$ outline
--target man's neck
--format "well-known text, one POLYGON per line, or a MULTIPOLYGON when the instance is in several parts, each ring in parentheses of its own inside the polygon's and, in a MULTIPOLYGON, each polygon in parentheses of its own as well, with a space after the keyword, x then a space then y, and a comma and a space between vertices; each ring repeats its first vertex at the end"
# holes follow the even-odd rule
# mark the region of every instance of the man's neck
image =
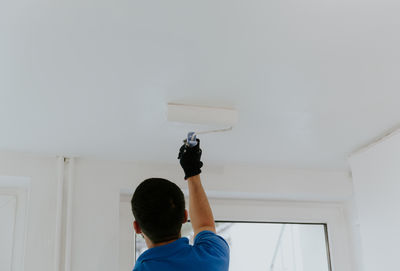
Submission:
POLYGON ((151 242, 148 238, 145 238, 145 241, 148 248, 152 248, 164 245, 166 245, 175 241, 179 239, 180 238, 170 240, 165 242, 157 243, 155 244, 151 242))

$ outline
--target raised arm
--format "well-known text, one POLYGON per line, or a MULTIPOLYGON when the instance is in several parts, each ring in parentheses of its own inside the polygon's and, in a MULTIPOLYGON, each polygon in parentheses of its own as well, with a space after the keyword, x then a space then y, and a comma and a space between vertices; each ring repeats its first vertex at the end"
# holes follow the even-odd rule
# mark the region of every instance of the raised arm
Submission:
POLYGON ((201 168, 203 164, 201 161, 201 156, 202 152, 200 148, 200 140, 197 138, 197 145, 191 147, 185 143, 180 149, 178 159, 180 159, 180 163, 185 173, 185 178, 188 182, 189 192, 189 213, 195 237, 200 232, 206 230, 216 233, 214 219, 210 205, 200 179, 201 168))
POLYGON ((189 213, 195 237, 199 232, 206 230, 216 233, 213 214, 207 197, 201 182, 200 175, 195 175, 195 176, 188 178, 189 196, 189 213))

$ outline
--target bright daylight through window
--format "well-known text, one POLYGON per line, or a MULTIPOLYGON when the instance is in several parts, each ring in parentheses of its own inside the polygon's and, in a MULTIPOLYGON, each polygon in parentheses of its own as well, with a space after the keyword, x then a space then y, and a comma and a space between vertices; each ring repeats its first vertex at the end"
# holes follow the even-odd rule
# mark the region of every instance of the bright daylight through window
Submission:
MULTIPOLYGON (((217 233, 225 238, 230 247, 230 271, 254 270, 279 271, 331 271, 330 265, 326 226, 323 224, 292 224, 270 223, 228 222, 216 222, 217 233)), ((137 235, 136 242, 136 259, 147 249, 143 238, 137 235)), ((185 223, 182 229, 182 236, 189 238, 190 242, 193 243, 193 232, 190 223, 185 223)))

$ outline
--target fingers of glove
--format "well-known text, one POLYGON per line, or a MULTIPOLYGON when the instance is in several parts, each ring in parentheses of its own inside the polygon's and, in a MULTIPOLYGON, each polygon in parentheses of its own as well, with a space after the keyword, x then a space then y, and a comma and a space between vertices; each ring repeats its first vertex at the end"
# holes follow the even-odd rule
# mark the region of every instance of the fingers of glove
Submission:
POLYGON ((189 152, 194 152, 199 150, 199 146, 200 140, 198 139, 195 140, 199 143, 197 143, 196 146, 190 147, 187 145, 187 141, 185 138, 184 143, 180 148, 178 156, 178 159, 181 159, 184 153, 189 152))
POLYGON ((187 147, 184 143, 184 145, 182 145, 179 151, 178 158, 179 159, 181 159, 184 153, 186 152, 187 147))
POLYGON ((200 145, 197 145, 193 147, 187 147, 185 151, 185 153, 192 155, 199 155, 201 156, 202 151, 199 146, 200 145))
POLYGON ((202 154, 202 150, 198 148, 197 150, 192 147, 186 147, 182 149, 181 150, 178 156, 178 159, 191 160, 200 160, 202 154))
POLYGON ((200 139, 196 138, 197 144, 191 148, 194 150, 196 150, 200 149, 200 139))

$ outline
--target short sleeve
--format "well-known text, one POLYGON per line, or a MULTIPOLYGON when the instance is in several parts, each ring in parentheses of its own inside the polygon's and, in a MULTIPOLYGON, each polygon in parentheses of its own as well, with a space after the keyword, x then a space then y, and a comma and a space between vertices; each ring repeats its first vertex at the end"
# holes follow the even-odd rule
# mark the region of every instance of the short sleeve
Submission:
POLYGON ((205 252, 207 252, 214 256, 217 256, 229 262, 229 246, 225 240, 225 239, 211 231, 202 231, 196 235, 194 242, 194 247, 200 249, 205 252))

